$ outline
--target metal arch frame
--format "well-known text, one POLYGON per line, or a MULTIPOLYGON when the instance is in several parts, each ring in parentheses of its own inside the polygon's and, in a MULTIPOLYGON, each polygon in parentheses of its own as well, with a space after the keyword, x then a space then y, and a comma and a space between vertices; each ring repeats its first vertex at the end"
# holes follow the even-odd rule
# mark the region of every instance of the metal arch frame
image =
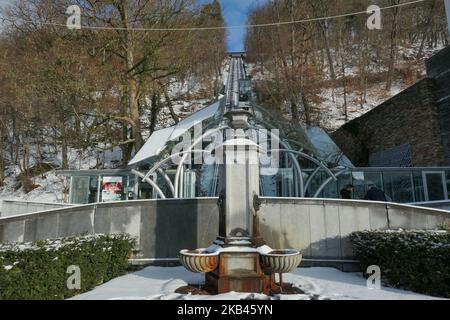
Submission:
MULTIPOLYGON (((214 129, 211 129, 206 132, 196 139, 192 145, 185 152, 178 165, 177 171, 175 176, 174 187, 174 198, 178 198, 179 194, 179 186, 181 171, 184 165, 184 163, 190 153, 194 151, 202 151, 204 152, 206 150, 193 150, 199 142, 200 142, 205 138, 219 131, 220 131, 230 127, 226 125, 223 125, 219 127, 214 129)), ((210 154, 210 151, 206 151, 209 152, 210 154)))
POLYGON ((174 187, 172 182, 167 174, 160 168, 158 168, 157 171, 162 175, 169 187, 173 196, 174 193, 174 187))
MULTIPOLYGON (((287 152, 289 153, 298 155, 311 161, 315 163, 318 167, 309 178, 307 181, 307 183, 304 187, 304 191, 306 192, 308 187, 312 180, 314 176, 320 169, 321 168, 325 170, 330 176, 330 181, 332 180, 337 181, 337 178, 335 174, 326 166, 320 161, 309 155, 300 151, 291 150, 285 149, 274 149, 270 151, 277 152, 287 152)), ((302 197, 304 197, 304 193, 303 192, 302 197)))
POLYGON ((171 160, 175 157, 186 153, 199 152, 205 152, 207 153, 211 151, 199 150, 195 150, 193 151, 184 151, 173 154, 156 163, 147 173, 146 176, 147 177, 156 172, 159 168, 170 160, 171 160))
POLYGON ((158 194, 162 199, 166 199, 166 197, 162 191, 156 183, 148 177, 145 176, 145 175, 134 169, 132 169, 131 172, 136 175, 142 178, 143 180, 144 181, 148 183, 156 190, 158 194))
POLYGON ((305 183, 305 188, 306 192, 308 190, 311 183, 316 174, 320 171, 321 167, 319 165, 312 173, 309 178, 308 177, 306 184, 305 183))
MULTIPOLYGON (((330 177, 320 186, 314 195, 313 198, 317 198, 324 189, 333 179, 334 178, 330 177)), ((350 172, 350 170, 349 169, 345 169, 341 171, 340 171, 334 175, 336 179, 339 176, 348 172, 350 172)))
POLYGON ((152 180, 148 178, 157 171, 162 174, 165 180, 169 185, 172 192, 173 185, 170 179, 164 171, 160 167, 174 158, 180 155, 188 153, 211 153, 211 151, 203 150, 192 150, 190 151, 185 151, 173 154, 165 158, 157 163, 148 171, 146 175, 143 174, 138 171, 133 169, 132 172, 137 175, 141 177, 144 181, 148 182, 154 188, 163 199, 167 198, 166 197, 157 184, 152 180))
MULTIPOLYGON (((154 188, 162 199, 166 199, 166 196, 155 182, 149 178, 153 173, 158 172, 163 175, 171 190, 175 191, 175 186, 178 187, 177 183, 173 187, 171 180, 160 167, 167 162, 180 155, 183 155, 182 159, 178 167, 177 173, 181 172, 181 169, 185 160, 190 153, 212 153, 208 150, 191 150, 199 141, 189 148, 190 150, 183 151, 169 156, 170 157, 165 158, 157 163, 145 175, 133 169, 132 172, 140 177, 154 188)), ((317 164, 318 166, 311 176, 307 179, 306 185, 303 185, 302 173, 301 169, 298 171, 301 178, 301 187, 302 197, 305 197, 303 192, 307 191, 310 184, 314 176, 318 173, 321 168, 325 170, 330 176, 319 188, 313 197, 313 198, 317 198, 318 196, 323 190, 332 180, 337 181, 337 177, 349 171, 348 169, 345 169, 336 174, 335 174, 321 162, 314 158, 302 152, 288 149, 273 149, 269 152, 285 152, 290 154, 293 159, 294 157, 298 164, 298 160, 292 154, 297 154, 317 164)), ((216 129, 206 133, 199 138, 203 138, 209 135, 226 128, 226 127, 216 129)), ((287 145, 284 141, 280 140, 277 136, 270 132, 271 135, 279 140, 280 144, 287 145)), ((178 193, 176 197, 173 191, 174 198, 178 198, 178 193)), ((178 181, 176 175, 175 182, 178 181)), ((256 127, 255 129, 259 131, 256 127)))
POLYGON ((336 178, 332 171, 320 161, 309 155, 303 152, 299 151, 284 149, 274 149, 270 151, 279 152, 288 152, 299 155, 313 162, 326 171, 332 178, 336 180, 336 178))
MULTIPOLYGON (((305 192, 304 188, 304 184, 301 166, 300 165, 297 159, 293 154, 294 153, 289 153, 290 156, 299 177, 300 183, 300 193, 301 197, 304 197, 304 192, 305 192)), ((271 137, 275 137, 282 146, 288 149, 278 149, 281 150, 290 150, 290 148, 289 144, 281 139, 268 129, 267 132, 271 137)), ((260 131, 261 129, 254 126, 250 127, 254 129, 260 131)))

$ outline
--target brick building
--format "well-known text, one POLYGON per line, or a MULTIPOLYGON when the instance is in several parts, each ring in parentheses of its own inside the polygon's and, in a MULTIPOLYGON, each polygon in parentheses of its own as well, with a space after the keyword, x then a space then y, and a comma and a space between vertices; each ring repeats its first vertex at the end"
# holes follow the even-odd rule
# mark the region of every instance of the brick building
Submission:
POLYGON ((352 162, 358 167, 405 167, 450 166, 450 47, 447 47, 426 62, 427 70, 427 77, 360 117, 349 122, 332 134, 332 138, 352 162))

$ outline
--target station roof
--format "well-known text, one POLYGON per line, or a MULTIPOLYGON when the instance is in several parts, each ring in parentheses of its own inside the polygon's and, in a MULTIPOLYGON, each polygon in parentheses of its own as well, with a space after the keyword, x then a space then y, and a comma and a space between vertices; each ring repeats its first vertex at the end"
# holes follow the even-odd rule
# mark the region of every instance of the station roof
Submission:
POLYGON ((174 141, 180 137, 186 132, 188 131, 197 124, 214 117, 219 111, 223 97, 224 96, 218 98, 220 99, 209 106, 198 111, 181 121, 175 126, 156 131, 151 136, 144 145, 138 152, 133 159, 129 162, 128 166, 132 167, 140 164, 150 159, 159 155, 165 149, 169 142, 174 141))

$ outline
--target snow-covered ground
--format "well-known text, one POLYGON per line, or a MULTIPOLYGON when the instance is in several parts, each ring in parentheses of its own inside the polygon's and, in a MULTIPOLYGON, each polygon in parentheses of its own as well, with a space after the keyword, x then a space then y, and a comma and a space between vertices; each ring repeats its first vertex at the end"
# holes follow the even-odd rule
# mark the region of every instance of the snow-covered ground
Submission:
POLYGON ((28 193, 25 193, 22 188, 15 190, 15 186, 17 183, 16 178, 16 174, 12 174, 5 179, 5 185, 0 188, 0 211, 1 213, 3 200, 10 200, 33 201, 55 203, 60 203, 64 202, 64 190, 66 182, 64 177, 56 175, 55 171, 51 171, 33 178, 32 179, 33 183, 38 186, 37 188, 28 193))
POLYGON ((174 293, 176 289, 186 285, 202 283, 203 275, 191 273, 182 267, 169 268, 155 267, 148 267, 140 271, 120 277, 100 286, 89 292, 72 298, 76 300, 239 300, 244 299, 267 300, 310 300, 314 299, 327 300, 352 300, 356 299, 369 300, 425 300, 437 298, 397 289, 383 287, 379 290, 372 290, 367 288, 366 281, 360 273, 344 273, 334 268, 299 268, 294 273, 286 274, 283 281, 292 283, 306 293, 299 295, 278 295, 270 297, 261 294, 241 293, 232 292, 215 296, 206 296, 186 295, 174 293))

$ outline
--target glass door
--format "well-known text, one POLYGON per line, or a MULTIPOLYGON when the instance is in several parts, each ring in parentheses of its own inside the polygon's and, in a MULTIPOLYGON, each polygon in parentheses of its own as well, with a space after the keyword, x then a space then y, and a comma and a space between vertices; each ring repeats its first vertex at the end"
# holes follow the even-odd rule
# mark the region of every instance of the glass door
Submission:
POLYGON ((446 182, 445 177, 445 173, 440 171, 424 171, 423 174, 424 187, 425 195, 425 201, 434 201, 447 200, 448 198, 446 182))

